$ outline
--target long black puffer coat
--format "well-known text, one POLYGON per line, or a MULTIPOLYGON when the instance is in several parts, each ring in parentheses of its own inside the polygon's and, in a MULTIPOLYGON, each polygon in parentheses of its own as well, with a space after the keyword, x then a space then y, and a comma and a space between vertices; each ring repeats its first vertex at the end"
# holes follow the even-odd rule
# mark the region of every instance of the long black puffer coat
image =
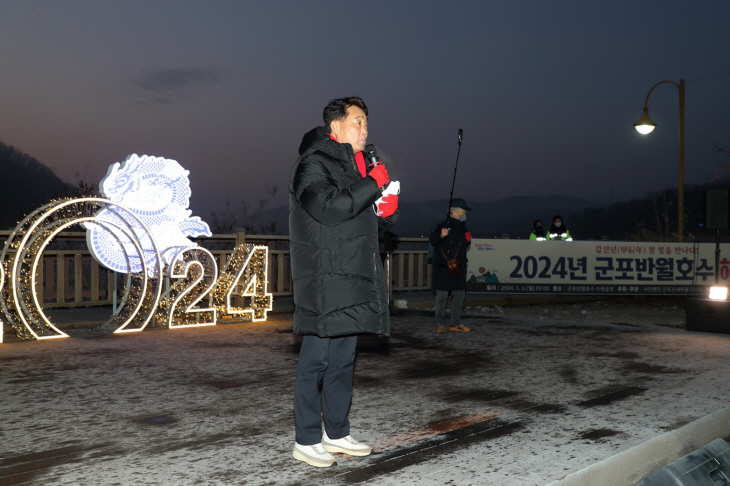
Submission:
POLYGON ((452 231, 445 237, 441 239, 441 229, 447 226, 446 222, 441 222, 430 236, 429 241, 434 248, 432 275, 432 289, 437 290, 461 290, 466 289, 467 259, 467 250, 472 242, 466 240, 467 229, 465 223, 450 217, 448 224, 452 231), (446 260, 454 258, 455 254, 459 269, 459 274, 449 274, 446 260))
POLYGON ((375 215, 372 204, 382 195, 374 179, 370 177, 362 177, 357 168, 352 145, 336 143, 325 132, 322 126, 305 134, 299 150, 300 156, 293 169, 289 189, 289 231, 292 275, 294 286, 294 334, 330 337, 366 333, 389 335, 390 329, 388 301, 383 270, 378 251, 378 233, 391 225, 397 216, 398 212, 386 220, 375 215))

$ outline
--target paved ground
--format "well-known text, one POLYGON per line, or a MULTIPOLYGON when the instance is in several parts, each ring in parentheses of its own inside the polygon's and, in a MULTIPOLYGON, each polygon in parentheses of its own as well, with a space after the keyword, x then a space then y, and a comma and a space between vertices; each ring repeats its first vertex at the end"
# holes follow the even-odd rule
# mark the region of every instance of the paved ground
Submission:
POLYGON ((730 336, 686 332, 676 325, 684 311, 646 318, 646 326, 570 321, 553 314, 539 318, 510 317, 496 311, 479 309, 463 320, 474 331, 436 335, 431 317, 404 311, 392 319, 393 334, 391 338, 360 337, 351 418, 354 437, 375 445, 376 453, 366 458, 340 458, 336 467, 318 470, 292 459, 293 431, 292 394, 299 339, 291 334, 291 315, 275 314, 265 323, 244 323, 175 330, 155 328, 122 336, 81 329, 69 329, 70 339, 26 343, 9 339, 0 349, 0 485, 239 485, 371 484, 384 485, 543 485, 730 405, 730 336), (674 319, 675 324, 664 326, 661 321, 674 319))

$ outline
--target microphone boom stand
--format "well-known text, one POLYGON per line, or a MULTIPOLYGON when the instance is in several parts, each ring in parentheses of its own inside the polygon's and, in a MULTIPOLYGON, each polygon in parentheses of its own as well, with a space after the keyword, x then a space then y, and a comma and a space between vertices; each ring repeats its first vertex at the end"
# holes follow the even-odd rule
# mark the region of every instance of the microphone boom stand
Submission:
POLYGON ((449 206, 447 210, 446 220, 447 224, 447 227, 449 227, 449 221, 451 210, 451 205, 453 198, 453 194, 455 183, 456 175, 458 167, 458 163, 463 135, 463 130, 458 128, 458 146, 457 155, 452 184, 449 202, 449 206))

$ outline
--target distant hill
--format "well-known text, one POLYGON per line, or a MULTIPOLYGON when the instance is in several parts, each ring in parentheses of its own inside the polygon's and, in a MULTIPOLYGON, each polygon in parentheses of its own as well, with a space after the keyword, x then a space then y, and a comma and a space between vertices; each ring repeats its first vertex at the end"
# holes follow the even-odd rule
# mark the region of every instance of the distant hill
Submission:
MULTIPOLYGON (((555 214, 560 214, 569 225, 572 219, 582 215, 587 208, 602 208, 602 204, 584 199, 567 196, 551 196, 547 197, 526 196, 505 198, 487 202, 467 201, 472 210, 468 213, 467 226, 475 237, 488 237, 501 236, 507 232, 512 238, 529 237, 534 219, 542 219, 547 225, 555 214)), ((414 203, 400 201, 400 216, 398 222, 391 230, 400 237, 414 237, 427 236, 431 228, 446 218, 448 199, 414 203)), ((288 207, 282 206, 262 211, 256 218, 262 227, 275 220, 277 231, 282 234, 288 234, 288 207)))
MULTIPOLYGON (((468 213, 467 225, 474 236, 483 238, 500 237, 506 233, 511 238, 527 238, 532 230, 532 221, 540 218, 548 227, 554 214, 561 215, 574 238, 584 240, 609 239, 615 241, 672 241, 677 235, 677 188, 652 192, 641 198, 606 205, 590 200, 567 196, 517 196, 484 202, 467 200, 473 211, 468 213)), ((0 142, 0 229, 11 229, 27 214, 55 198, 79 195, 81 191, 78 187, 62 181, 46 166, 31 156, 0 142)), ((244 217, 238 212, 225 211, 218 214, 221 224, 217 225, 212 216, 203 218, 210 224, 214 233, 231 233, 235 227, 248 227, 251 232, 262 234, 288 234, 288 206, 281 206, 260 211, 250 209, 244 217)), ((448 199, 414 203, 400 200, 400 219, 391 231, 401 237, 414 237, 427 236, 432 228, 446 217, 448 199)), ((705 192, 709 189, 730 189, 730 178, 715 182, 685 187, 685 241, 714 241, 717 235, 703 227, 705 192)), ((730 230, 721 230, 721 241, 730 241, 730 230)), ((94 188, 84 186, 85 193, 94 188)))
MULTIPOLYGON (((467 226, 475 237, 487 238, 500 237, 506 234, 513 239, 529 237, 534 219, 541 219, 548 228, 554 215, 560 214, 576 240, 647 241, 675 241, 677 229, 677 188, 652 192, 643 197, 607 205, 585 199, 566 196, 537 197, 533 196, 517 196, 484 202, 467 200, 472 210, 467 217, 467 226)), ((400 201, 400 219, 391 231, 401 237, 416 237, 427 236, 432 228, 446 217, 448 199, 414 203, 400 201)), ((709 189, 730 189, 730 179, 710 184, 691 185, 685 186, 685 241, 714 241, 717 233, 703 228, 705 191, 709 189)), ((276 234, 288 234, 288 207, 282 206, 263 211, 256 215, 256 228, 271 227, 271 222, 275 222, 276 234)), ((721 241, 730 241, 730 230, 721 230, 721 241)), ((256 231, 261 234, 270 234, 270 231, 256 231)))
MULTIPOLYGON (((602 208, 603 204, 585 199, 567 196, 550 196, 546 197, 528 196, 516 196, 485 202, 466 200, 472 211, 467 213, 467 226, 475 237, 493 237, 509 233, 513 239, 518 237, 527 238, 531 232, 533 221, 540 218, 548 226, 555 214, 560 214, 568 225, 573 218, 583 214, 586 208, 602 208)), ((445 219, 448 209, 448 199, 416 203, 402 202, 400 206, 400 219, 392 231, 400 236, 426 236, 432 227, 445 219)))
POLYGON ((75 186, 64 182, 55 175, 53 171, 34 158, 0 141, 0 229, 13 229, 20 220, 26 215, 52 199, 64 196, 76 195, 78 191, 75 186))
MULTIPOLYGON (((678 227, 678 196, 676 187, 652 192, 641 198, 620 202, 601 208, 588 208, 574 220, 572 228, 578 229, 579 239, 599 239, 603 237, 613 240, 648 241, 674 241, 678 227)), ((706 217, 705 210, 706 190, 730 189, 730 178, 709 183, 685 186, 684 195, 684 223, 685 241, 714 242, 717 236, 717 230, 709 230, 704 227, 706 217)), ((722 242, 730 241, 730 230, 721 230, 719 234, 722 242)))

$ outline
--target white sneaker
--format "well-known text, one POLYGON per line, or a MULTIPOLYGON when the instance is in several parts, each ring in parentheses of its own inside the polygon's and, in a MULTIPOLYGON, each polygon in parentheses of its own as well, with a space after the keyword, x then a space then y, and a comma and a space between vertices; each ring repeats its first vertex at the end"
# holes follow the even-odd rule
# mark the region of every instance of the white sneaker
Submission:
POLYGON ((315 467, 330 467, 336 460, 323 446, 321 443, 315 444, 310 446, 306 446, 296 443, 293 452, 293 457, 315 467))
POLYGON ((372 447, 357 441, 349 435, 341 439, 333 440, 328 437, 325 430, 323 431, 322 444, 327 451, 344 453, 349 455, 358 456, 366 456, 372 453, 372 447))

